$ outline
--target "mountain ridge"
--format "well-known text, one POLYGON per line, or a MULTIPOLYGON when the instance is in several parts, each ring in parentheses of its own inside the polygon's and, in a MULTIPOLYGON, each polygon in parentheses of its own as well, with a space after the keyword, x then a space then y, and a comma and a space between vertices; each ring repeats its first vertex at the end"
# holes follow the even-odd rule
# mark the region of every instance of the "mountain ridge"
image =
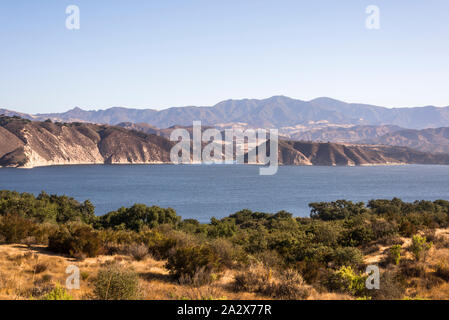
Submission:
POLYGON ((245 123, 250 127, 277 128, 300 125, 307 126, 314 122, 324 121, 335 125, 395 125, 406 128, 421 129, 449 126, 449 107, 436 107, 432 106, 405 108, 391 108, 359 103, 350 103, 326 97, 317 98, 309 101, 294 99, 284 96, 274 96, 266 99, 231 99, 220 102, 213 106, 201 107, 190 106, 182 107, 174 107, 162 110, 148 109, 136 109, 120 107, 115 107, 103 110, 83 110, 78 107, 62 113, 52 113, 21 116, 37 120, 45 120, 49 118, 55 121, 78 122, 89 122, 113 125, 124 122, 144 122, 160 128, 167 128, 174 125, 189 126, 195 121, 202 121, 204 125, 214 126, 224 123, 245 123))

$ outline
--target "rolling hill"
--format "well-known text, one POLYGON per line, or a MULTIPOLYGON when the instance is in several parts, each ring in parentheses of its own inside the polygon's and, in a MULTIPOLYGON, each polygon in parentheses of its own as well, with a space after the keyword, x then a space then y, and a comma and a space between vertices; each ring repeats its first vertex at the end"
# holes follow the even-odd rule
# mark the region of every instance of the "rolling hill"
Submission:
MULTIPOLYGON (((164 137, 135 130, 131 130, 116 126, 102 125, 87 123, 59 123, 32 121, 16 117, 0 116, 0 166, 29 168, 37 166, 87 164, 141 164, 170 163, 170 151, 174 143, 164 137)), ((306 142, 281 140, 279 144, 279 163, 285 165, 371 165, 394 164, 449 164, 449 155, 442 154, 436 155, 417 151, 404 147, 306 142)))

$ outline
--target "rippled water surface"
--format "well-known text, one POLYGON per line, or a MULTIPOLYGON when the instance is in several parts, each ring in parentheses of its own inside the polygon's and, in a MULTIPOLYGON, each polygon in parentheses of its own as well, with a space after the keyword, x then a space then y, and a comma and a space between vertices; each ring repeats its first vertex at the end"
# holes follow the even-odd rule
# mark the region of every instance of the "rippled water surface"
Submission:
POLYGON ((5 189, 38 194, 42 190, 52 194, 65 194, 82 201, 89 198, 96 207, 97 214, 103 214, 120 207, 140 203, 174 208, 184 218, 194 218, 206 223, 212 217, 223 217, 245 208, 267 212, 288 211, 297 216, 309 216, 308 202, 344 199, 359 201, 365 201, 375 198, 387 198, 398 197, 409 202, 418 199, 434 200, 439 199, 449 199, 449 166, 420 166, 416 165, 400 166, 356 167, 307 167, 287 166, 281 167, 275 176, 259 176, 259 169, 255 166, 222 165, 208 166, 137 165, 93 166, 65 166, 36 168, 31 170, 13 169, 0 169, 0 189, 5 189))

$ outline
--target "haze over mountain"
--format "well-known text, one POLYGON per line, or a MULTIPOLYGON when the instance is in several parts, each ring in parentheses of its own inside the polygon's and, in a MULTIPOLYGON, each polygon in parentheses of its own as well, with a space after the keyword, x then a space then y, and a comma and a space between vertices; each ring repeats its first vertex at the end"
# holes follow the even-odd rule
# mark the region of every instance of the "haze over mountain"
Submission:
POLYGON ((44 120, 48 118, 58 121, 72 122, 79 121, 114 125, 123 122, 139 123, 143 122, 161 128, 167 128, 175 125, 190 126, 194 120, 201 120, 204 125, 216 126, 221 124, 239 123, 252 127, 274 128, 293 127, 304 129, 318 124, 325 125, 333 124, 339 126, 370 125, 394 125, 406 128, 416 129, 433 128, 449 126, 449 107, 440 108, 431 106, 408 108, 388 108, 364 104, 348 103, 329 98, 319 98, 309 101, 296 100, 283 96, 275 96, 264 100, 248 99, 223 101, 211 107, 179 107, 162 110, 144 109, 130 109, 117 107, 104 110, 88 111, 77 108, 61 113, 26 115, 21 117, 31 118, 37 120, 44 120))

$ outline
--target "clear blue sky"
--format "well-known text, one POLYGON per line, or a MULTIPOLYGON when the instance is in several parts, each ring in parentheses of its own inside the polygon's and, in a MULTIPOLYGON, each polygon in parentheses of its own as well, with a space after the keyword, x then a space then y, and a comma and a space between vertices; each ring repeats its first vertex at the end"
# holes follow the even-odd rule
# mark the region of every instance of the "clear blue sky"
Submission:
POLYGON ((31 113, 64 111, 75 106, 90 109, 97 109, 118 106, 145 108, 160 108, 189 105, 211 105, 229 98, 264 98, 275 95, 283 95, 306 100, 321 96, 327 96, 351 102, 361 102, 394 107, 430 105, 449 106, 449 1, 445 0, 270 0, 130 0, 1 0, 0 5, 0 107, 31 113), (81 13, 81 30, 71 32, 65 28, 65 7, 71 4, 79 5, 81 13), (372 3, 380 7, 381 30, 365 29, 366 7, 372 3))

